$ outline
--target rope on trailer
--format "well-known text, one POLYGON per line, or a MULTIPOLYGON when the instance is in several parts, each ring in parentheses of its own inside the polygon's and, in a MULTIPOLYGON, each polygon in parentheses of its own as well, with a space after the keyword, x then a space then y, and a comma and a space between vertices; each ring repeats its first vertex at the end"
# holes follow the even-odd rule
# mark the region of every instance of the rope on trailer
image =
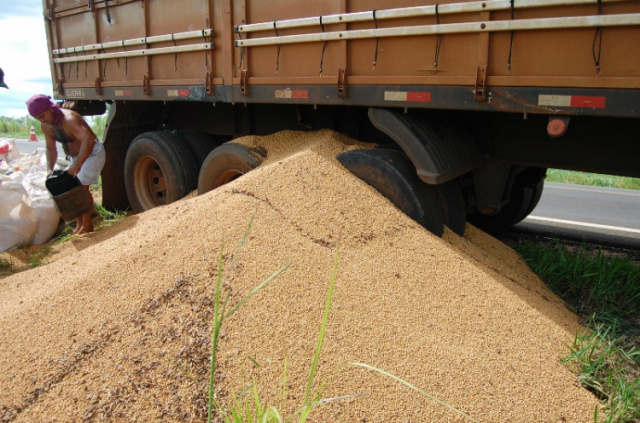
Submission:
MULTIPOLYGON (((508 58, 507 69, 507 75, 511 75, 511 66, 513 49, 514 41, 515 31, 512 30, 510 34, 510 46, 508 58)), ((510 0, 511 8, 511 20, 513 21, 515 18, 515 0, 510 0)))
MULTIPOLYGON (((374 71, 377 63, 378 53, 379 41, 379 37, 377 37, 376 40, 374 57, 373 64, 374 71)), ((373 18, 376 30, 377 28, 378 30, 378 24, 376 16, 376 10, 374 9, 372 13, 373 13, 373 18)))
MULTIPOLYGON (((442 36, 441 34, 437 34, 436 39, 436 44, 434 56, 434 72, 437 72, 438 65, 439 61, 439 57, 441 46, 442 36)), ((439 5, 439 4, 435 5, 436 24, 440 26, 439 5)))
MULTIPOLYGON (((277 48, 276 69, 277 72, 279 69, 279 60, 281 47, 278 43, 277 48)), ((273 26, 275 33, 276 37, 279 37, 279 35, 277 27, 277 21, 275 21, 273 22, 273 26)))
MULTIPOLYGON (((603 33, 604 27, 600 26, 596 28, 594 36, 592 48, 592 52, 596 70, 596 75, 601 77, 601 71, 600 64, 602 48, 603 33), (597 52, 595 51, 597 47, 597 52)), ((602 0, 597 0, 598 8, 598 15, 603 15, 602 0)))
MULTIPOLYGON (((323 44, 321 55, 320 66, 319 72, 319 76, 322 76, 323 70, 323 64, 325 51, 327 46, 328 42, 325 40, 323 44)), ((323 16, 320 16, 319 19, 320 24, 323 34, 325 31, 324 25, 322 20, 323 16)))
POLYGON ((107 21, 111 27, 112 23, 111 18, 109 10, 108 0, 105 0, 105 4, 106 14, 107 21))
MULTIPOLYGON (((174 53, 174 74, 177 73, 177 63, 178 53, 174 53)), ((174 47, 177 47, 177 44, 174 37, 175 33, 171 33, 171 39, 174 45, 174 47)))

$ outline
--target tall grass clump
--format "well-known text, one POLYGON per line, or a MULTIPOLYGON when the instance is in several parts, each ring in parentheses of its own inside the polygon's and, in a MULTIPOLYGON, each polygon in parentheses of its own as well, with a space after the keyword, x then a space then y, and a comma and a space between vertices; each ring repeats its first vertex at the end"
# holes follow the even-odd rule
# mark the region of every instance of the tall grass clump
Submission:
MULTIPOLYGON (((591 322, 582 334, 577 334, 570 348, 570 353, 563 361, 574 368, 582 385, 594 393, 603 403, 602 411, 605 415, 603 422, 608 423, 621 423, 640 422, 640 352, 635 345, 630 345, 626 337, 616 333, 616 328, 600 323, 591 322)), ((594 422, 600 422, 599 410, 598 406, 595 411, 594 422)))
POLYGON ((586 172, 581 172, 557 169, 548 169, 546 181, 552 182, 576 184, 581 185, 603 187, 625 189, 636 190, 640 190, 640 178, 624 177, 586 172))
POLYGON ((619 423, 640 422, 640 352, 638 348, 640 341, 640 266, 629 260, 607 256, 601 251, 594 254, 581 247, 574 253, 570 253, 559 243, 552 248, 525 243, 515 247, 535 273, 576 312, 587 326, 583 334, 577 334, 564 361, 575 371, 582 385, 596 394, 602 402, 602 408, 595 408, 594 422, 619 423))
MULTIPOLYGON (((251 290, 247 295, 227 312, 229 293, 222 293, 222 275, 223 255, 221 250, 218 266, 214 304, 209 382, 208 423, 212 422, 214 406, 218 409, 225 423, 236 423, 259 422, 263 423, 293 421, 306 422, 314 408, 325 403, 321 398, 321 390, 314 390, 315 379, 329 316, 336 276, 338 260, 338 254, 335 261, 333 273, 325 305, 322 322, 312 361, 303 404, 290 416, 284 417, 281 411, 275 406, 265 406, 259 394, 258 387, 254 381, 249 392, 244 392, 232 395, 229 402, 225 408, 215 397, 215 378, 216 358, 221 327, 225 320, 230 317, 255 294, 289 267, 288 263, 264 281, 251 290)), ((285 359, 282 387, 283 391, 281 408, 286 400, 286 387, 287 363, 285 359)), ((249 225, 238 250, 239 252, 248 235, 249 225)), ((231 268, 237 256, 235 253, 231 268)))
MULTIPOLYGON (((222 415, 225 422, 241 422, 262 421, 267 422, 272 421, 270 417, 273 411, 271 408, 264 409, 260 403, 257 389, 254 385, 254 396, 256 403, 252 413, 250 406, 236 396, 232 399, 230 412, 215 397, 215 381, 216 359, 221 328, 226 319, 230 318, 240 307, 269 283, 288 268, 290 264, 286 264, 253 289, 228 311, 230 291, 223 293, 223 271, 224 255, 222 246, 219 256, 215 289, 213 319, 211 341, 211 357, 209 377, 207 422, 211 423, 213 418, 214 404, 222 415)), ((230 271, 232 271, 238 256, 244 245, 249 234, 255 215, 255 211, 231 261, 230 271)))

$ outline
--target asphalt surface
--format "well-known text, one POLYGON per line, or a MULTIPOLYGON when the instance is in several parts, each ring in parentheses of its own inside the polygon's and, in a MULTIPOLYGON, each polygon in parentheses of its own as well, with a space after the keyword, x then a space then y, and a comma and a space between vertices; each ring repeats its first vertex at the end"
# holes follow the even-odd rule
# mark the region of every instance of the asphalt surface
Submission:
POLYGON ((513 228, 513 232, 534 233, 550 237, 572 239, 578 241, 591 242, 640 250, 640 191, 551 183, 545 183, 544 191, 539 204, 530 216, 513 228))
MULTIPOLYGON (((20 153, 26 154, 30 154, 38 148, 45 148, 45 143, 41 136, 38 141, 34 142, 24 139, 16 139, 17 145, 20 153)), ((65 154, 60 144, 56 142, 57 146, 58 154, 60 158, 64 158, 65 154)))

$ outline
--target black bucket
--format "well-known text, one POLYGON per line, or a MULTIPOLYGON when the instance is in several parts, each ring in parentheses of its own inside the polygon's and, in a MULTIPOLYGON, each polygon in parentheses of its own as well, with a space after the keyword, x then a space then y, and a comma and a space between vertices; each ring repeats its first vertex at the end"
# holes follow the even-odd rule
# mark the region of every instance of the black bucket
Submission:
POLYGON ((77 177, 72 176, 65 171, 54 171, 47 179, 45 184, 53 199, 54 203, 62 218, 66 222, 71 221, 91 211, 92 211, 92 202, 90 196, 86 191, 77 177))

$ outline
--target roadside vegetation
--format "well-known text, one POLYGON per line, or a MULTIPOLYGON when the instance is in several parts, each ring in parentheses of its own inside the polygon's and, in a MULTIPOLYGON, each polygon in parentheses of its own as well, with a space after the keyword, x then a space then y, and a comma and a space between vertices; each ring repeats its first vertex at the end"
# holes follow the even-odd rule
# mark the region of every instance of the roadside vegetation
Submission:
POLYGON ((548 169, 546 181, 571 184, 623 189, 640 190, 640 178, 623 177, 584 172, 571 171, 558 169, 548 169))
POLYGON ((594 393, 602 402, 602 407, 594 411, 594 422, 621 423, 640 423, 640 264, 627 259, 609 256, 600 251, 592 252, 583 247, 570 253, 565 246, 557 243, 553 246, 545 246, 523 243, 515 247, 534 272, 538 274, 545 282, 581 319, 586 328, 583 333, 577 334, 569 347, 570 351, 564 361, 576 374, 582 385, 594 393))
MULTIPOLYGON (((5 138, 11 138, 28 139, 30 134, 30 129, 32 125, 39 140, 43 140, 43 134, 40 126, 40 122, 30 116, 26 115, 25 117, 20 118, 0 117, 0 137, 5 138)), ((104 115, 91 117, 85 117, 85 119, 99 139, 103 140, 104 132, 106 126, 107 114, 105 113, 104 115)))

